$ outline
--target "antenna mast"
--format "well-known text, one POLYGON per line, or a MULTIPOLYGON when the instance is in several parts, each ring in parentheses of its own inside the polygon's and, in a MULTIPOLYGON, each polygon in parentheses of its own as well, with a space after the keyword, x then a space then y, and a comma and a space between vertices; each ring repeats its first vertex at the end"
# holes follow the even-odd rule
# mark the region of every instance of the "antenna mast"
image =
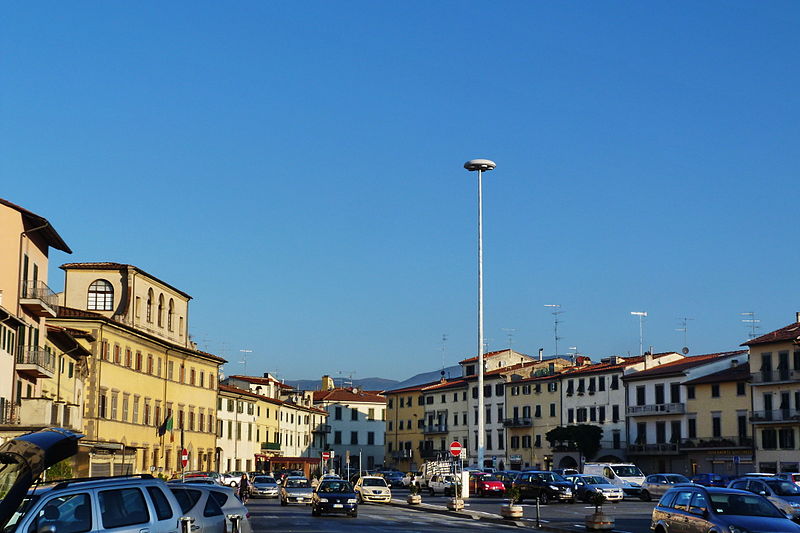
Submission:
POLYGON ((559 341, 562 337, 561 338, 558 334, 559 323, 564 322, 558 316, 564 312, 561 309, 561 304, 546 304, 543 306, 553 308, 553 310, 551 313, 554 317, 554 330, 555 352, 554 356, 558 357, 558 345, 559 341))
POLYGON ((753 311, 749 312, 743 312, 739 314, 748 318, 741 319, 741 322, 746 323, 750 331, 747 338, 752 339, 758 336, 757 332, 756 330, 760 329, 759 324, 761 320, 756 318, 756 313, 753 311))
POLYGON ((688 333, 688 321, 693 320, 695 318, 687 317, 678 317, 680 327, 674 330, 683 333, 683 345, 685 349, 688 349, 687 335, 688 333))

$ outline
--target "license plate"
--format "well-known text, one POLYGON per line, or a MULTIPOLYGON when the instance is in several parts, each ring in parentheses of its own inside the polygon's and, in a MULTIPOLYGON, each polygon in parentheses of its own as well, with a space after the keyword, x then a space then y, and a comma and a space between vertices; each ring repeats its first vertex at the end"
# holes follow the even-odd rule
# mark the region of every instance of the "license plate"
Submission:
POLYGON ((334 504, 333 507, 336 508, 342 508, 345 506, 342 504, 334 504))

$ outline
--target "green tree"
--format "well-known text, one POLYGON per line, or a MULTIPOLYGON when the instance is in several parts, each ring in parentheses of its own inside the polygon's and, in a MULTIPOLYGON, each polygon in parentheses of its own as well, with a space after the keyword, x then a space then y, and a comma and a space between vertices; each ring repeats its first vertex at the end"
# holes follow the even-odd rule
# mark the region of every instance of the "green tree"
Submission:
POLYGON ((45 472, 45 481, 68 479, 73 478, 72 466, 69 459, 66 459, 48 468, 45 472))
POLYGON ((544 435, 552 447, 555 443, 562 442, 573 444, 585 459, 590 459, 594 458, 600 448, 600 442, 603 434, 603 430, 597 426, 589 424, 580 424, 563 427, 557 427, 544 435))

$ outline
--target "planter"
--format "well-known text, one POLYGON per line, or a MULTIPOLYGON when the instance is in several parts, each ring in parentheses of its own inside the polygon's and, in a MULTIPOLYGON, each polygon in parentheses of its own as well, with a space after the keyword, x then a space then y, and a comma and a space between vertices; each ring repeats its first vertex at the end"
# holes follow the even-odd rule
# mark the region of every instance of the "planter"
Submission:
POLYGON ((503 518, 511 519, 522 518, 523 514, 523 508, 521 505, 513 504, 502 504, 500 508, 500 513, 503 518))
POLYGON ((585 526, 587 530, 613 530, 615 525, 615 521, 614 517, 606 515, 601 511, 585 516, 585 526))
POLYGON ((412 494, 414 495, 409 495, 407 498, 407 503, 413 505, 421 504, 422 503, 422 499, 421 495, 417 494, 412 494))
POLYGON ((463 510, 465 503, 463 499, 452 498, 448 501, 447 506, 448 510, 456 511, 463 510))

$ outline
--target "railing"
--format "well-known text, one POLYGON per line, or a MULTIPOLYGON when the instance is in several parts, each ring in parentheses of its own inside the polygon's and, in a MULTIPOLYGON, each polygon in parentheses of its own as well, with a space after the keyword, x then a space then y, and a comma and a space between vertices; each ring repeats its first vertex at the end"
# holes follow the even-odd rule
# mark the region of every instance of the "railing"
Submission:
POLYGON ((261 449, 264 450, 280 451, 281 449, 281 445, 280 443, 268 442, 262 442, 261 445, 261 449))
POLYGON ((422 459, 438 459, 450 454, 448 450, 423 449, 419 451, 422 459))
POLYGON ((650 454, 654 453, 669 454, 673 454, 678 453, 679 447, 677 443, 662 443, 658 444, 633 444, 629 445, 627 450, 629 454, 650 454))
POLYGON ((314 433, 330 433, 331 431, 331 425, 327 424, 321 424, 311 431, 314 433))
POLYGON ((529 417, 516 417, 514 418, 509 418, 503 419, 503 427, 532 427, 532 419, 529 417))
POLYGON ((770 370, 756 371, 751 374, 752 382, 758 384, 782 382, 787 381, 800 380, 800 371, 785 368, 785 369, 770 370))
POLYGON ((42 281, 24 280, 20 284, 20 299, 30 299, 42 301, 52 309, 57 311, 58 303, 58 297, 50 287, 42 281))
POLYGON ((448 429, 446 424, 435 424, 431 425, 427 425, 423 427, 423 434, 428 434, 447 433, 448 429))
POLYGON ((782 422, 789 421, 793 422, 800 421, 800 412, 796 409, 776 409, 778 410, 752 411, 750 414, 750 421, 755 423, 762 422, 782 422))
POLYGON ((748 436, 720 436, 722 437, 696 438, 692 438, 682 439, 680 446, 681 449, 707 448, 737 448, 752 447, 753 443, 753 438, 748 436))
POLYGON ((55 371, 55 358, 51 353, 39 347, 31 347, 27 348, 23 348, 17 356, 17 365, 32 365, 37 366, 51 373, 55 371))
POLYGON ((412 450, 395 450, 391 452, 391 457, 394 459, 400 459, 411 458, 412 456, 412 450))
POLYGON ((5 425, 19 424, 19 408, 13 403, 7 400, 3 399, 2 404, 0 407, 0 424, 5 425))
POLYGON ((685 413, 685 405, 681 403, 662 403, 658 404, 652 404, 632 406, 627 406, 627 415, 641 416, 663 414, 681 414, 685 413))

